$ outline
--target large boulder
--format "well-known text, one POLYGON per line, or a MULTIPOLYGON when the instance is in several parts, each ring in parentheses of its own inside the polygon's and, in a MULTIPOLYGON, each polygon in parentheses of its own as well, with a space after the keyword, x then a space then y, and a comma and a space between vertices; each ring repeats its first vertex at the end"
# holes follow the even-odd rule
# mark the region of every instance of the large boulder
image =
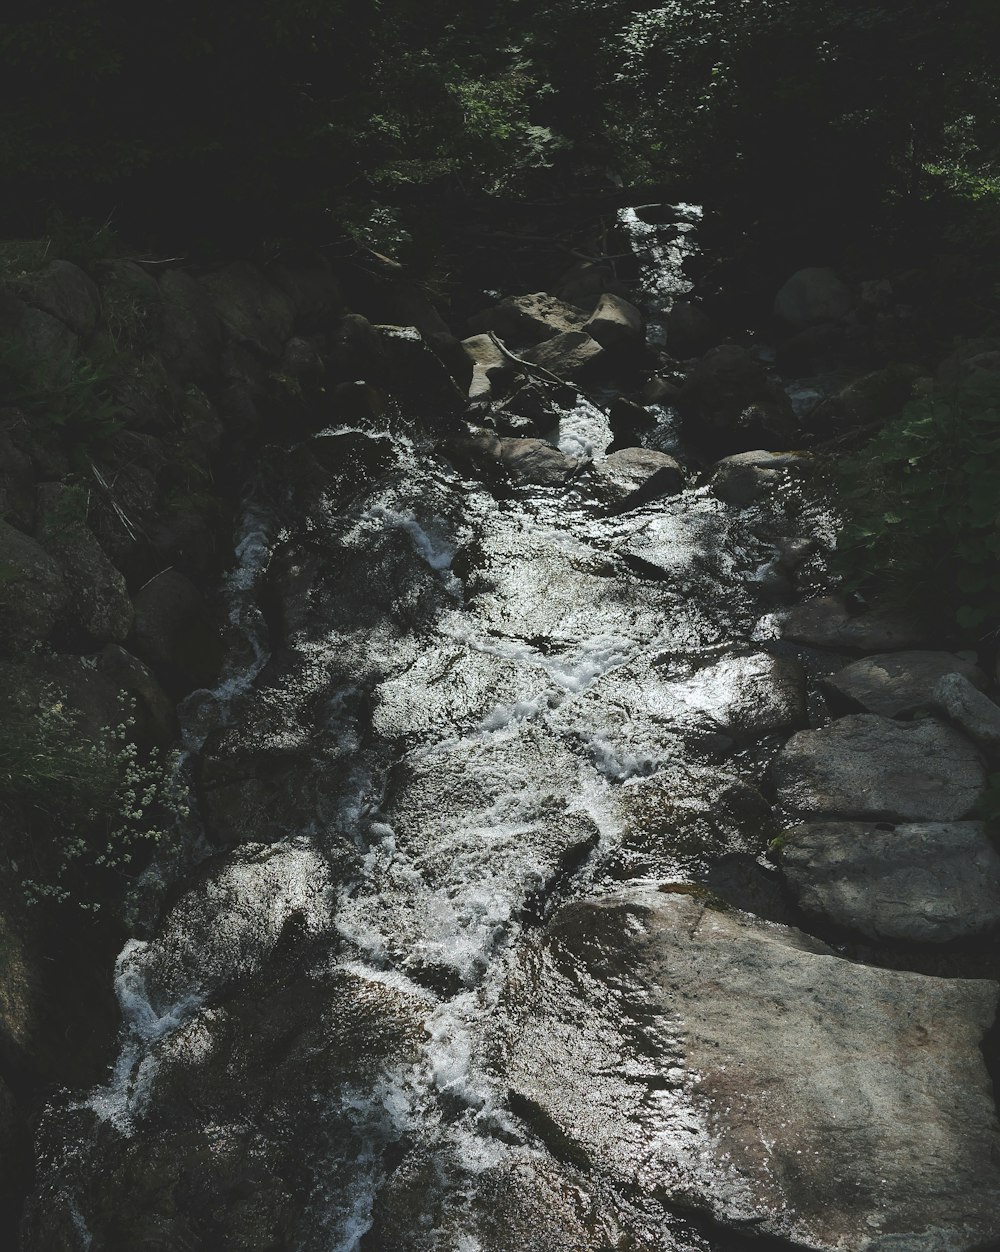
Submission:
POLYGON ((39 486, 40 543, 60 563, 70 595, 68 608, 71 622, 98 644, 124 641, 132 627, 133 609, 124 577, 110 561, 86 521, 86 502, 77 491, 57 482, 39 486))
POLYGON ((986 686, 986 677, 974 663, 947 652, 912 650, 878 654, 858 660, 820 681, 834 696, 866 711, 886 717, 910 717, 917 713, 929 711, 935 704, 934 689, 939 680, 948 674, 959 673, 980 689, 986 686))
POLYGON ((830 435, 859 428, 873 427, 886 424, 895 417, 914 394, 914 385, 923 374, 919 367, 902 364, 889 366, 856 379, 814 407, 804 421, 809 429, 823 435, 830 435))
POLYGON ((101 299, 97 286, 82 269, 68 261, 54 260, 44 269, 28 276, 18 283, 19 294, 29 304, 60 320, 76 335, 83 339, 88 338, 96 328, 101 309, 101 299))
POLYGON ((588 313, 545 292, 540 292, 504 299, 497 305, 469 319, 469 328, 477 333, 495 332, 500 338, 516 347, 535 345, 564 333, 581 330, 588 320, 588 313))
POLYGON ((803 730, 792 737, 774 760, 772 768, 778 803, 792 814, 869 820, 953 822, 971 816, 987 779, 982 760, 976 748, 956 730, 931 718, 905 723, 869 714, 850 715, 817 730, 803 730))
POLYGON ((425 341, 416 327, 378 325, 373 328, 380 339, 382 359, 385 365, 385 381, 388 389, 409 407, 434 414, 455 414, 465 409, 466 398, 460 391, 447 367, 425 341))
POLYGON ((661 497, 678 494, 684 487, 684 473, 679 463, 668 454, 639 447, 628 447, 611 454, 594 466, 594 479, 598 490, 609 504, 620 510, 635 508, 661 497))
POLYGON ((593 313, 583 328, 602 346, 609 349, 642 342, 644 337, 644 323, 642 314, 637 308, 617 295, 606 293, 601 296, 593 313))
POLYGON ((209 383, 217 380, 222 342, 222 324, 211 294, 197 280, 182 270, 169 268, 161 278, 162 311, 158 343, 158 349, 169 369, 183 382, 209 383))
POLYGON ((786 831, 780 841, 780 864, 785 878, 802 911, 827 923, 850 930, 876 941, 889 940, 935 943, 971 938, 1000 926, 1000 856, 980 821, 942 823, 910 823, 895 825, 852 822, 813 823, 786 831))
POLYGON ((168 690, 180 694, 197 687, 210 687, 218 678, 222 661, 222 646, 217 627, 199 591, 185 575, 173 569, 160 573, 139 590, 134 598, 135 616, 132 643, 134 652, 158 673, 168 690))
POLYGON ((216 272, 205 275, 200 281, 209 296, 220 319, 237 339, 245 341, 271 358, 280 358, 284 345, 294 331, 295 306, 288 294, 256 267, 244 261, 237 261, 216 272))
POLYGON ((524 360, 539 366, 562 380, 574 379, 585 373, 604 356, 604 348, 585 331, 570 331, 555 336, 522 354, 524 360))
POLYGON ((794 452, 770 452, 765 449, 734 454, 721 459, 714 468, 709 485, 713 495, 727 503, 739 507, 746 507, 783 481, 787 470, 798 472, 811 468, 812 459, 808 453, 794 452))
POLYGON ((0 337, 20 358, 25 368, 43 368, 48 382, 57 382, 67 376, 70 364, 79 347, 79 336, 61 320, 21 299, 8 290, 0 287, 0 337))
POLYGON ((62 618, 71 596, 60 564, 34 539, 0 519, 0 649, 15 648, 48 638, 62 618))
POLYGON ((919 622, 897 613, 876 608, 868 612, 852 614, 841 599, 824 595, 797 605, 785 614, 780 624, 782 638, 807 645, 853 651, 879 653, 889 650, 918 648, 927 641, 927 631, 919 622))
POLYGON ((851 294, 849 288, 843 283, 832 269, 821 267, 807 267, 798 271, 789 278, 776 295, 774 306, 775 316, 792 329, 801 330, 809 326, 826 321, 839 321, 849 313, 851 306, 851 294))
POLYGON ((563 486, 577 469, 577 462, 543 440, 532 438, 505 438, 500 441, 503 465, 517 485, 535 485, 552 487, 563 486))
POLYGON ((717 328, 711 317, 700 306, 689 301, 678 300, 674 302, 666 319, 666 348, 671 355, 682 360, 704 354, 718 343, 720 336, 717 328))
POLYGON ((909 1252, 968 1252, 1000 1238, 1000 1131, 981 1045, 994 1020, 1000 989, 994 981, 934 978, 848 962, 793 928, 712 909, 692 893, 642 887, 562 907, 543 936, 514 962, 495 1014, 494 1040, 486 1055, 511 1090, 511 1106, 552 1154, 676 1212, 684 1209, 734 1231, 820 1252, 905 1249, 909 1252))

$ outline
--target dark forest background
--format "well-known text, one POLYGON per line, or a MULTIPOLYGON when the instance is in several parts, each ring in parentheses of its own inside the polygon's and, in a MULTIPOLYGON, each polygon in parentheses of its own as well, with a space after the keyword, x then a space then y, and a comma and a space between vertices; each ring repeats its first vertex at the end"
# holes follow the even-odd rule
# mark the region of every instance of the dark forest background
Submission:
POLYGON ((141 8, 121 0, 17 0, 0 24, 0 234, 36 236, 64 219, 107 223, 129 239, 233 254, 327 243, 345 236, 423 263, 445 245, 470 211, 649 184, 732 210, 760 231, 759 243, 802 255, 884 246, 932 232, 987 253, 996 246, 1000 133, 994 51, 1000 44, 1000 8, 991 0, 905 0, 874 6, 867 0, 562 0, 512 0, 501 6, 456 6, 436 0, 169 0, 141 8))

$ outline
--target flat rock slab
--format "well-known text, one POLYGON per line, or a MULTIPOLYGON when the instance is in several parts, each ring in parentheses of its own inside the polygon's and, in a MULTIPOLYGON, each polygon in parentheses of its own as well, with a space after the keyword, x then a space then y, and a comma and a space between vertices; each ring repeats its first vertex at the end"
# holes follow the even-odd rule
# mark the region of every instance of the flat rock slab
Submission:
POLYGON ((683 489, 684 477, 682 467, 674 458, 665 453, 640 447, 629 447, 613 453, 594 466, 594 474, 598 487, 611 504, 620 508, 638 507, 662 496, 675 495, 683 489))
POLYGON ((1000 857, 981 822, 968 822, 889 825, 847 822, 813 823, 787 831, 781 850, 781 869, 800 907, 808 914, 874 939, 937 943, 973 937, 1000 926, 1000 857))
POLYGON ((931 718, 907 724, 870 714, 850 715, 819 729, 794 734, 773 762, 772 771, 779 804, 793 814, 891 821, 957 821, 970 816, 987 779, 984 765, 976 747, 956 730, 931 718))
POLYGON ((555 915, 545 936, 513 966, 500 1004, 490 1061, 506 1073, 512 1106, 556 1156, 579 1163, 667 1206, 699 1212, 730 1228, 825 1252, 966 1252, 1000 1237, 1000 1133, 980 1044, 993 1021, 1000 987, 991 981, 940 979, 846 962, 799 932, 744 915, 714 912, 693 896, 646 887, 566 906, 555 915))
POLYGON ((857 660, 822 682, 825 687, 870 712, 887 717, 908 717, 918 712, 930 710, 935 703, 934 688, 940 679, 951 673, 961 674, 978 688, 986 687, 986 677, 977 666, 951 653, 940 651, 913 650, 880 654, 857 660))
POLYGON ((782 637, 807 645, 865 652, 877 652, 918 647, 926 641, 926 633, 918 623, 898 615, 876 611, 851 616, 841 601, 834 597, 820 597, 796 606, 787 612, 781 624, 782 637))
POLYGON ((604 355, 604 348, 588 334, 582 331, 569 331, 557 335, 522 354, 523 360, 538 365, 561 379, 574 378, 591 366, 604 355))

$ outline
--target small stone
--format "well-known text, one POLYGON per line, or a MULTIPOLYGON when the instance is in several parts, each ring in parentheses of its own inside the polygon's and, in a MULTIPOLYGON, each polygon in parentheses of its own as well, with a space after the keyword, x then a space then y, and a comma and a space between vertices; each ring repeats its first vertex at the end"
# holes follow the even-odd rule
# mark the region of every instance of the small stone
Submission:
POLYGON ((979 744, 993 752, 1000 748, 1000 708, 986 695, 975 686, 968 676, 960 672, 953 672, 939 679, 934 688, 933 694, 937 704, 949 718, 979 744))
POLYGON ((986 677, 977 666, 951 653, 913 650, 879 654, 856 661, 822 681, 822 685, 869 712, 892 718, 911 717, 916 713, 930 711, 935 705, 935 688, 940 679, 953 673, 963 675, 978 688, 986 687, 986 677))
POLYGON ((981 821, 944 823, 912 823, 895 825, 848 822, 813 823, 785 832, 780 847, 780 867, 800 907, 806 913, 878 941, 893 940, 927 943, 939 943, 975 937, 1000 925, 1000 858, 981 821))
POLYGON ((778 803, 793 814, 907 822, 953 822, 971 816, 987 779, 978 750, 953 728, 931 718, 905 723, 870 714, 849 715, 817 730, 805 730, 793 735, 771 765, 778 803))

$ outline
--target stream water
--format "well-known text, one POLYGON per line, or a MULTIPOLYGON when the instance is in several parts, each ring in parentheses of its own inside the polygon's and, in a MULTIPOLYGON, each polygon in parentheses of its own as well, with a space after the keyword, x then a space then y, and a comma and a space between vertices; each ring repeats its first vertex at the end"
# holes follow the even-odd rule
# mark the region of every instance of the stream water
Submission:
MULTIPOLYGON (((627 882, 707 890, 765 915, 778 897, 764 854, 775 825, 760 790, 769 757, 804 717, 804 681, 772 630, 770 588, 777 536, 830 529, 820 509, 791 489, 777 504, 734 510, 697 485, 618 516, 608 511, 592 473, 563 489, 497 487, 457 469, 438 443, 397 413, 384 428, 333 427, 296 448, 276 451, 249 503, 228 593, 234 644, 226 682, 189 700, 184 715, 206 835, 158 920, 121 952, 115 974, 123 1021, 119 1055, 103 1087, 54 1100, 40 1129, 39 1185, 25 1224, 27 1249, 286 1249, 290 1252, 499 1252, 503 1249, 727 1249, 739 1243, 642 1189, 594 1170, 519 1090, 503 1059, 513 991, 545 923, 565 902, 613 895, 627 882)), ((716 1168, 701 1115, 681 1083, 645 1107, 649 1138, 704 1142, 706 1177, 716 1168)), ((604 412, 585 400, 564 414, 556 440, 566 452, 602 459, 611 439, 604 412)), ((649 266, 673 267, 648 284, 655 298, 676 295, 682 250, 674 240, 649 266)), ((649 443, 670 448, 677 425, 667 410, 649 443)), ((683 240, 695 219, 682 212, 683 240)))

